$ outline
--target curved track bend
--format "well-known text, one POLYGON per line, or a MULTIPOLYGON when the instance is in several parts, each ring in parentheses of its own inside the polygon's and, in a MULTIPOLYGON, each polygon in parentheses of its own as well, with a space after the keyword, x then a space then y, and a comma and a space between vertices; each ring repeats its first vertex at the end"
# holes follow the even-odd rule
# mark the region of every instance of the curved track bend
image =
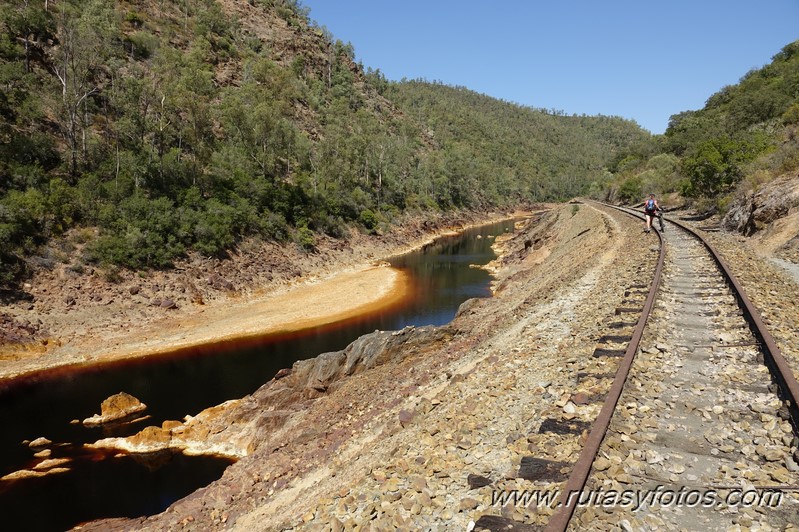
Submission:
POLYGON ((789 529, 792 523, 799 523, 799 466, 796 459, 797 383, 758 314, 721 258, 694 232, 667 221, 659 263, 650 294, 613 385, 561 496, 562 505, 550 520, 546 530, 731 530, 759 526, 764 530, 789 529), (658 288, 661 267, 664 279, 658 288))

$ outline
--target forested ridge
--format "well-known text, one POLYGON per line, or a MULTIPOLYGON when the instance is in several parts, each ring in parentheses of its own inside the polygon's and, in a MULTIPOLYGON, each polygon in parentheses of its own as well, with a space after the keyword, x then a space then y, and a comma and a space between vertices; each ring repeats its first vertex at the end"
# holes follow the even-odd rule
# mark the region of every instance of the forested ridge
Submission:
POLYGON ((672 115, 664 135, 656 135, 619 154, 618 159, 611 164, 613 176, 603 183, 594 184, 594 193, 598 196, 626 201, 637 201, 647 192, 667 193, 674 192, 695 200, 698 205, 709 210, 723 211, 738 189, 755 187, 780 175, 799 170, 799 41, 794 41, 776 53, 769 64, 749 71, 734 85, 724 87, 709 97, 702 109, 686 111, 672 115))
MULTIPOLYGON (((496 203, 504 197, 527 198, 537 201, 568 198, 585 192, 587 184, 607 174, 608 157, 617 156, 623 148, 649 139, 650 135, 632 122, 615 117, 567 115, 561 112, 536 109, 495 99, 464 88, 416 80, 392 84, 386 94, 410 116, 425 126, 426 133, 448 160, 444 166, 453 179, 453 184, 475 193, 482 191, 490 202, 496 203), (482 184, 468 182, 473 177, 487 180, 482 184), (470 166, 471 173, 464 171, 464 166, 470 166)), ((483 198, 466 198, 472 202, 483 198)))
POLYGON ((59 247, 83 249, 81 262, 137 269, 168 267, 187 252, 221 256, 246 237, 291 241, 312 251, 319 233, 343 239, 352 230, 381 231, 402 213, 466 208, 478 209, 565 198, 585 191, 589 183, 604 180, 608 163, 622 151, 650 136, 633 122, 614 117, 567 116, 492 99, 467 90, 422 81, 390 82, 378 71, 366 70, 354 61, 354 50, 309 19, 307 10, 295 0, 180 0, 174 1, 26 0, 0 3, 0 249, 0 284, 17 283, 34 263, 44 267, 62 258, 59 247))

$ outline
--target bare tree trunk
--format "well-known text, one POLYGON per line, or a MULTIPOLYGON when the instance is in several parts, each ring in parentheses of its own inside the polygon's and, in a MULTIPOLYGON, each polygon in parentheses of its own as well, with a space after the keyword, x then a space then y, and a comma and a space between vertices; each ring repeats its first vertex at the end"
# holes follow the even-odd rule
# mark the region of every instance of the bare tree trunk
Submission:
POLYGON ((332 84, 332 61, 333 63, 332 51, 331 51, 328 57, 327 70, 328 70, 327 75, 327 86, 328 90, 331 88, 332 84))
POLYGON ((87 138, 88 119, 88 115, 87 100, 84 100, 83 107, 83 120, 81 130, 82 128, 82 152, 84 164, 87 159, 87 146, 86 142, 87 138))
POLYGON ((310 153, 309 161, 313 171, 313 176, 312 183, 314 194, 318 193, 317 192, 318 174, 318 168, 314 160, 314 153, 313 148, 310 153))
POLYGON ((377 210, 380 211, 381 202, 382 182, 382 166, 378 171, 378 175, 377 198, 377 210))
POLYGON ((118 193, 118 182, 120 170, 120 163, 119 142, 119 138, 117 135, 116 140, 116 155, 115 178, 115 193, 118 193))
POLYGON ((29 49, 30 47, 29 36, 30 35, 26 34, 25 39, 25 69, 26 73, 30 73, 30 53, 29 49))
POLYGON ((382 191, 382 182, 384 162, 385 151, 386 149, 384 145, 381 145, 378 160, 378 172, 377 195, 377 208, 379 212, 380 210, 382 191))

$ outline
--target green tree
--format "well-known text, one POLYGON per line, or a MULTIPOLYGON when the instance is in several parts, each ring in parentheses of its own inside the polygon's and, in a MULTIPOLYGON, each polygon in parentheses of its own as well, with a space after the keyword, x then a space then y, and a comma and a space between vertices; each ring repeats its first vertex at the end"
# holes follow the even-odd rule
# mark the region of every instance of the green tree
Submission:
POLYGON ((624 181, 619 189, 619 199, 625 203, 634 203, 641 200, 642 194, 642 179, 638 176, 633 176, 624 180, 624 181))
POLYGON ((752 140, 737 140, 723 137, 700 143, 689 156, 685 157, 682 162, 682 173, 690 179, 692 193, 710 196, 714 196, 729 189, 740 180, 743 175, 743 164, 753 160, 768 147, 766 141, 763 137, 756 137, 752 140))
POLYGON ((24 51, 24 66, 26 72, 31 73, 31 59, 35 57, 41 60, 44 54, 43 43, 55 36, 55 26, 53 18, 50 12, 43 8, 43 4, 39 2, 34 3, 30 0, 23 0, 13 5, 6 5, 0 14, 9 32, 16 40, 22 40, 24 51))

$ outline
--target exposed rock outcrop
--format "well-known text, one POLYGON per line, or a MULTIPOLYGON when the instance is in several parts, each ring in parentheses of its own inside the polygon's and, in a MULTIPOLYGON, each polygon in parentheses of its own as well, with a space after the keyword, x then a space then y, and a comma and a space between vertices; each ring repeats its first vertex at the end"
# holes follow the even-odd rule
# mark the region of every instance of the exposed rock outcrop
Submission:
MULTIPOLYGON (((423 327, 419 328, 407 327, 400 331, 377 331, 363 336, 357 339, 341 351, 323 354, 315 358, 296 362, 292 367, 291 375, 281 381, 291 393, 292 397, 296 394, 304 398, 313 398, 324 392, 338 380, 401 358, 413 352, 415 345, 432 343, 450 334, 447 327, 423 327)), ((258 396, 260 390, 254 395, 258 396)))
MULTIPOLYGON (((239 400, 233 400, 205 410, 196 416, 187 416, 185 423, 167 421, 160 427, 151 426, 128 438, 108 438, 97 441, 93 446, 101 448, 113 448, 133 453, 152 453, 170 449, 192 455, 203 454, 221 456, 237 459, 250 454, 265 443, 272 446, 273 434, 290 420, 293 413, 305 408, 308 402, 320 397, 331 391, 344 379, 383 364, 396 362, 413 353, 421 346, 430 346, 445 340, 453 334, 448 326, 408 327, 400 331, 378 331, 362 336, 340 351, 325 353, 313 358, 296 362, 289 371, 283 370, 274 378, 251 395, 239 400)), ((103 416, 107 412, 104 401, 103 416)))
POLYGON ((44 346, 47 342, 43 339, 48 333, 42 328, 41 323, 33 323, 24 319, 17 319, 3 312, 0 312, 0 344, 4 345, 25 346, 37 343, 38 340, 44 346))
POLYGON ((754 191, 746 191, 739 194, 729 211, 722 221, 722 225, 725 229, 741 233, 746 236, 750 236, 756 232, 765 228, 778 219, 786 216, 799 209, 799 175, 786 175, 766 184, 754 191))
POLYGON ((146 410, 147 406, 135 397, 124 392, 120 392, 104 400, 101 405, 101 413, 90 417, 83 420, 83 424, 87 426, 95 426, 119 421, 130 417, 146 410))

